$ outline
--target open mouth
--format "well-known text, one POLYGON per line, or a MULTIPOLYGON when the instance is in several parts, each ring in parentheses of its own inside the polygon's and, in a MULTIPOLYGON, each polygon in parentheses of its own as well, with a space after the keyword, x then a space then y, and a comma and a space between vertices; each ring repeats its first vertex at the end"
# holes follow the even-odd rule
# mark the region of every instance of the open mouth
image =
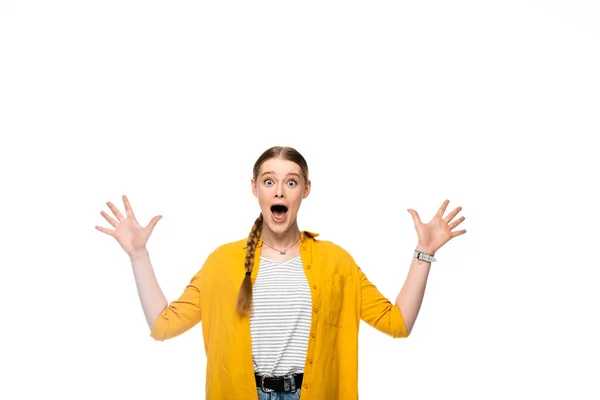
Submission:
POLYGON ((287 206, 281 205, 275 205, 271 206, 271 212, 275 220, 283 220, 288 210, 287 206))

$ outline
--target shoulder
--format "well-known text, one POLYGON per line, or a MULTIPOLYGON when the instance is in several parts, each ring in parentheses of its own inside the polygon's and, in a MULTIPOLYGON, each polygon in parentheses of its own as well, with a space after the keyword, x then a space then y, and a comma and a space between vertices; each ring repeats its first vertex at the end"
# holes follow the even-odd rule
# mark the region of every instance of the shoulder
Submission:
POLYGON ((330 240, 315 240, 312 255, 313 264, 314 262, 323 276, 343 276, 347 279, 353 279, 357 276, 358 266, 351 254, 344 246, 337 242, 330 240))
POLYGON ((245 254, 246 250, 246 246, 247 238, 244 238, 224 243, 219 245, 215 247, 209 255, 209 258, 234 257, 238 256, 241 254, 245 254))
POLYGON ((313 242, 314 246, 316 250, 324 252, 328 254, 346 256, 350 255, 348 251, 338 243, 331 240, 320 238, 316 237, 321 235, 317 233, 313 233, 309 231, 305 231, 308 239, 313 242))
POLYGON ((236 265, 239 264, 243 266, 243 262, 246 252, 246 239, 240 239, 218 245, 211 250, 207 256, 201 269, 206 272, 213 271, 216 269, 222 271, 224 266, 236 265))
POLYGON ((350 254, 343 246, 336 242, 329 240, 319 240, 315 239, 315 247, 321 251, 325 252, 328 254, 344 256, 349 256, 350 254))
POLYGON ((326 262, 340 265, 344 265, 351 268, 357 265, 350 252, 343 246, 337 242, 330 240, 313 239, 314 241, 314 249, 321 259, 326 260, 326 262))

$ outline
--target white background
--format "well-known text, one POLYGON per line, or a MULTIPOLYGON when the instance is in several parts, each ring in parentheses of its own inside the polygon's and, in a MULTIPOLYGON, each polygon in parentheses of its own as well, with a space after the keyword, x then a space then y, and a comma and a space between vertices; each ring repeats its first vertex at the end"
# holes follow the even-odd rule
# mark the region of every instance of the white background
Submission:
POLYGON ((95 230, 107 200, 122 206, 120 196, 127 193, 142 223, 163 214, 148 245, 160 284, 170 301, 176 298, 215 246, 245 237, 259 211, 249 185, 254 160, 271 145, 295 146, 308 159, 314 189, 300 211, 299 225, 347 248, 379 289, 393 301, 406 276, 416 238, 408 208, 414 208, 428 221, 445 198, 464 209, 466 234, 449 242, 437 255, 419 319, 410 338, 394 340, 363 324, 360 335, 360 399, 599 399, 598 256, 598 145, 592 144, 600 129, 600 13, 595 1, 508 1, 498 2, 467 1, 297 2, 210 2, 104 1, 2 2, 0 9, 0 172, 1 181, 0 278, 0 398, 123 399, 204 398, 205 359, 200 326, 163 344, 151 340, 139 302, 128 258, 113 239, 95 230))

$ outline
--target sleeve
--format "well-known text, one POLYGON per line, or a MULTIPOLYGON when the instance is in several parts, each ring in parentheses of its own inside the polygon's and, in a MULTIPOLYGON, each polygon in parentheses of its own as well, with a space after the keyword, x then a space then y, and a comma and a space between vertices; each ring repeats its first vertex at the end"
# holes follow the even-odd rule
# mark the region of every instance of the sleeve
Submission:
POLYGON ((401 311, 397 305, 393 304, 385 297, 380 292, 375 285, 371 283, 359 267, 358 269, 360 288, 360 297, 361 319, 374 328, 386 334, 395 338, 399 338, 408 337, 407 329, 401 311))
POLYGON ((177 336, 187 331, 197 324, 201 321, 200 284, 202 277, 202 268, 191 280, 177 300, 171 302, 158 316, 151 330, 150 336, 156 340, 163 341, 177 336))

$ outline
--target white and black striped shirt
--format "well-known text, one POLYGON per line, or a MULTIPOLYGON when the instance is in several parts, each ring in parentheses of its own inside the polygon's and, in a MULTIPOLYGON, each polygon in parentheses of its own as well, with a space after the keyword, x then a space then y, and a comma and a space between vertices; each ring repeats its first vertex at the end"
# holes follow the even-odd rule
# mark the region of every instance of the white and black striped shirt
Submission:
POLYGON ((300 256, 284 262, 274 261, 261 257, 260 265, 253 289, 253 309, 250 320, 254 369, 256 373, 276 376, 303 372, 308 344, 309 333, 311 325, 311 316, 312 302, 310 289, 300 256))

